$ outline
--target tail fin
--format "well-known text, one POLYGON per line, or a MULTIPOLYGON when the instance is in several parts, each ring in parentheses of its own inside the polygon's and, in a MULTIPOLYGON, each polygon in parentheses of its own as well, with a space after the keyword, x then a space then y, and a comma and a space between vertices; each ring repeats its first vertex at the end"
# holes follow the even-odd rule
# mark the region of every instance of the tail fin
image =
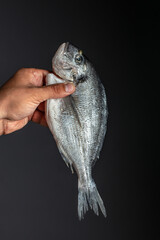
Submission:
POLYGON ((97 189, 96 185, 93 180, 92 180, 90 184, 87 186, 81 186, 80 181, 78 184, 78 191, 79 189, 78 198, 78 212, 79 220, 83 219, 84 218, 84 214, 88 211, 90 205, 91 210, 92 208, 94 212, 97 215, 99 215, 98 206, 98 204, 105 218, 107 216, 106 211, 104 206, 103 201, 100 196, 97 189))

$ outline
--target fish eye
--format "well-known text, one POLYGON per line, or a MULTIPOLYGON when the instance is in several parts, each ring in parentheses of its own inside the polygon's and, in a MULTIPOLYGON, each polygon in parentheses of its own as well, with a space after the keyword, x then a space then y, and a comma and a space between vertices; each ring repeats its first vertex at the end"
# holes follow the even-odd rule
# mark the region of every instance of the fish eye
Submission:
POLYGON ((75 57, 75 61, 77 64, 81 64, 83 60, 83 56, 79 54, 78 53, 75 57))

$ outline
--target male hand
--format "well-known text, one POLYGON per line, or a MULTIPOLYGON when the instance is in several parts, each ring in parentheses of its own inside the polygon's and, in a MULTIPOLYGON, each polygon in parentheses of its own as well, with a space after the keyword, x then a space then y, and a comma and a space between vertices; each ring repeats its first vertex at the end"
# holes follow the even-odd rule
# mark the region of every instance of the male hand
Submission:
POLYGON ((31 120, 42 125, 47 126, 45 118, 45 112, 44 103, 47 99, 54 98, 60 98, 65 97, 71 94, 75 91, 75 86, 72 84, 58 84, 47 86, 43 86, 45 82, 45 77, 49 72, 45 70, 40 69, 28 68, 24 68, 17 71, 14 76, 5 83, 0 89, 0 135, 4 134, 8 134, 15 131, 20 129, 23 127, 31 120))

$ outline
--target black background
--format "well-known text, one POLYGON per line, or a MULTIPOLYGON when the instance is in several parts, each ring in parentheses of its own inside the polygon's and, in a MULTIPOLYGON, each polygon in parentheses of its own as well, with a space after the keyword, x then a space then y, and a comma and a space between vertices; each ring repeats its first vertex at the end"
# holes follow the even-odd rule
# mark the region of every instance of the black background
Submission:
POLYGON ((152 208, 153 190, 151 183, 154 177, 154 156, 150 148, 152 137, 151 118, 152 118, 150 102, 147 98, 151 93, 150 65, 148 60, 152 52, 152 46, 151 42, 153 26, 151 20, 151 7, 145 4, 141 7, 133 2, 123 4, 122 2, 108 1, 89 2, 85 1, 31 1, 0 1, 0 85, 7 81, 20 67, 29 67, 42 68, 51 70, 51 59, 59 45, 64 42, 69 41, 80 47, 93 63, 102 80, 107 93, 109 110, 108 130, 100 157, 93 170, 93 175, 99 191, 105 203, 108 215, 106 219, 100 214, 99 218, 90 211, 86 214, 84 221, 79 222, 77 215, 77 176, 72 174, 63 161, 58 151, 49 129, 30 122, 25 128, 12 134, 0 137, 0 240, 29 240, 54 239, 58 240, 69 239, 101 240, 105 239, 112 240, 126 240, 155 239, 152 230, 154 212, 152 208))

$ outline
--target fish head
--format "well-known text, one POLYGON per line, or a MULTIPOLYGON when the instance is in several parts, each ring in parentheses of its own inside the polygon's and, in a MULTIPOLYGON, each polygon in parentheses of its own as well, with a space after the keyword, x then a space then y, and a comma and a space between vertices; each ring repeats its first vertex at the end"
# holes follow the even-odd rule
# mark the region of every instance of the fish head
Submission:
POLYGON ((66 43, 61 44, 54 56, 52 60, 52 66, 53 72, 61 78, 68 82, 72 82, 76 85, 80 82, 84 81, 86 79, 87 73, 87 69, 86 65, 87 61, 83 54, 82 55, 82 51, 68 42, 66 43))

